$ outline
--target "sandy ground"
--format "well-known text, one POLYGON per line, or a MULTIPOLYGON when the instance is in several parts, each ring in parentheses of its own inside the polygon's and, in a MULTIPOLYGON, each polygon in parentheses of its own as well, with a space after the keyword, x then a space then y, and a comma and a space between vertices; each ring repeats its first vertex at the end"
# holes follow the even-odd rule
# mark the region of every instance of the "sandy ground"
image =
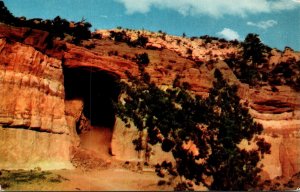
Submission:
POLYGON ((33 180, 21 183, 19 182, 13 182, 7 190, 34 190, 77 191, 81 190, 86 191, 97 191, 101 190, 110 191, 131 190, 129 191, 144 190, 149 190, 153 191, 164 190, 172 190, 173 186, 167 184, 159 186, 156 184, 163 179, 157 176, 153 168, 137 166, 137 162, 124 162, 116 161, 109 153, 111 137, 111 130, 107 128, 91 127, 91 130, 80 135, 81 143, 80 147, 76 151, 75 155, 72 161, 74 165, 75 169, 71 170, 57 170, 51 171, 51 177, 55 177, 64 178, 57 182, 50 182, 49 178, 33 180))
POLYGON ((49 190, 82 190, 86 191, 93 190, 108 190, 112 191, 129 190, 171 190, 174 188, 169 185, 159 186, 157 185, 160 179, 154 171, 154 169, 145 167, 143 170, 139 170, 136 163, 125 164, 124 162, 116 162, 110 154, 109 154, 111 138, 112 134, 111 129, 100 127, 91 127, 91 130, 80 135, 81 143, 80 148, 81 152, 77 154, 77 168, 74 170, 63 170, 51 171, 65 178, 68 179, 50 188, 49 190))
POLYGON ((90 131, 81 134, 80 137, 80 142, 81 140, 80 146, 81 148, 89 151, 94 153, 94 155, 100 158, 105 159, 112 157, 109 154, 110 147, 112 135, 112 131, 110 128, 100 127, 90 127, 90 131))
MULTIPOLYGON (((14 181, 9 183, 9 187, 3 185, 2 188, 4 190, 10 190, 15 191, 19 190, 26 191, 92 191, 127 191, 148 190, 152 191, 165 190, 171 190, 174 188, 172 186, 166 184, 161 186, 157 185, 160 178, 153 172, 137 172, 129 170, 125 168, 109 168, 101 170, 84 171, 80 169, 70 170, 58 170, 47 172, 47 178, 41 178, 32 180, 27 176, 28 182, 20 182, 20 178, 21 179, 25 177, 19 176, 19 181, 14 181), (60 178, 59 181, 51 181, 50 178, 60 178)), ((38 174, 36 172, 31 174, 38 174)), ((38 172, 42 174, 42 171, 38 172)))
POLYGON ((83 172, 79 169, 70 171, 64 170, 55 171, 53 172, 62 176, 68 180, 58 184, 51 190, 82 190, 86 191, 91 190, 108 190, 112 191, 129 190, 171 190, 174 188, 168 185, 162 186, 158 186, 157 184, 160 179, 154 172, 144 172, 140 173, 127 170, 123 168, 111 168, 99 171, 83 172))

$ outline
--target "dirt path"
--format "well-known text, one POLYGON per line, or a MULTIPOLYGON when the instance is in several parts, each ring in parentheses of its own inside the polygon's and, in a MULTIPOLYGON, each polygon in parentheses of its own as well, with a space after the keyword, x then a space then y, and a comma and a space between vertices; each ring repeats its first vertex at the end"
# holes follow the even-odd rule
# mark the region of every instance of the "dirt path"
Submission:
POLYGON ((60 190, 82 190, 86 191, 93 190, 108 190, 112 191, 116 190, 120 191, 121 190, 170 190, 174 189, 170 186, 158 186, 157 184, 160 179, 154 172, 145 172, 141 173, 135 172, 122 168, 108 168, 110 169, 96 171, 84 172, 80 170, 63 170, 55 171, 53 172, 62 176, 68 180, 58 184, 53 190, 59 189, 60 190))
POLYGON ((153 191, 164 190, 171 190, 174 188, 169 185, 157 186, 159 179, 154 172, 137 172, 129 170, 125 168, 108 168, 103 170, 83 171, 79 169, 69 170, 58 170, 49 172, 41 171, 26 171, 22 170, 14 171, 2 170, 2 174, 0 177, 0 185, 3 190, 22 191, 93 191, 126 191, 149 190, 153 191))

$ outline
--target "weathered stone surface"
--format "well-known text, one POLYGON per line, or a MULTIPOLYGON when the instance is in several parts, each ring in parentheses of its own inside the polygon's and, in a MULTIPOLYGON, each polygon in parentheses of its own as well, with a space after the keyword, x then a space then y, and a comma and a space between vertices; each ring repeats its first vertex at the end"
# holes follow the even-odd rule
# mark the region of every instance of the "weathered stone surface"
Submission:
MULTIPOLYGON (((125 78, 124 72, 128 70, 136 76, 138 69, 136 64, 132 59, 135 53, 145 52, 147 49, 126 47, 118 48, 118 44, 111 43, 107 45, 103 44, 91 50, 78 46, 58 41, 53 41, 53 48, 47 48, 48 34, 37 30, 30 30, 26 28, 18 28, 0 24, 0 124, 10 127, 21 127, 25 130, 2 128, 0 135, 5 140, 4 133, 19 135, 28 134, 30 143, 21 143, 24 141, 15 141, 14 136, 10 136, 7 140, 20 148, 24 146, 33 151, 32 160, 29 156, 23 155, 30 162, 38 162, 33 159, 57 159, 62 162, 68 161, 67 155, 68 151, 68 146, 78 146, 80 141, 76 131, 76 123, 80 118, 83 108, 83 101, 79 99, 65 100, 64 95, 63 72, 62 67, 104 71, 110 74, 125 78), (47 148, 45 144, 39 144, 40 140, 32 139, 37 137, 50 138, 42 141, 49 144, 53 141, 63 142, 64 147, 59 149, 64 151, 63 160, 56 155, 50 157, 43 153, 34 151, 37 144, 49 154, 60 154, 56 150, 47 148), (113 49, 128 54, 132 51, 132 56, 128 59, 118 56, 109 56, 105 53, 113 49), (34 129, 48 133, 35 132, 27 129, 34 129)), ((238 94, 249 110, 254 119, 265 127, 264 136, 272 146, 270 155, 266 155, 263 161, 264 169, 270 178, 283 175, 290 176, 300 171, 300 152, 298 148, 300 144, 300 102, 299 93, 286 86, 277 86, 278 92, 273 92, 270 87, 252 88, 238 80, 228 66, 222 60, 231 54, 236 54, 238 49, 227 44, 223 44, 223 50, 215 43, 205 43, 201 39, 191 40, 167 35, 164 39, 156 34, 146 34, 150 37, 147 46, 159 48, 159 50, 148 50, 151 62, 146 68, 154 81, 163 87, 170 85, 178 73, 182 76, 180 81, 189 83, 195 93, 206 97, 212 85, 214 69, 218 68, 231 84, 237 84, 239 88, 238 94), (193 61, 187 59, 187 49, 192 49, 192 58, 199 61, 220 60, 212 64, 204 64, 199 67, 193 66, 193 61), (169 62, 169 66, 163 65, 169 62)), ((131 140, 139 135, 135 129, 128 129, 118 120, 116 124, 112 138, 112 152, 118 160, 137 160, 137 155, 131 140)), ((7 143, 0 144, 0 166, 18 168, 17 164, 13 165, 9 164, 9 159, 15 160, 19 149, 9 148, 10 154, 4 158, 1 154, 8 154, 7 143)), ((287 49, 283 53, 273 50, 273 55, 269 61, 270 67, 274 67, 277 63, 293 58, 299 60, 299 54, 287 49)), ((169 156, 159 151, 159 145, 153 148, 155 154, 152 159, 154 163, 158 158, 169 156)), ((109 32, 102 31, 104 39, 109 36, 109 32)), ((19 167, 33 167, 27 164, 19 167)), ((132 33, 136 39, 137 34, 132 33)), ((25 161, 21 159, 17 161, 25 161)))
POLYGON ((16 43, 9 44, 4 39, 0 39, 0 91, 0 95, 1 99, 0 104, 0 123, 13 127, 24 127, 37 130, 56 133, 69 133, 69 129, 67 125, 65 117, 63 76, 61 64, 61 61, 44 55, 31 47, 16 43))
MULTIPOLYGON (((32 47, 18 42, 8 42, 7 38, 2 38, 0 41, 0 125, 1 128, 0 133, 0 168, 11 169, 30 169, 36 167, 40 167, 43 169, 51 169, 72 168, 70 160, 69 148, 71 144, 70 139, 70 128, 66 122, 65 110, 63 75, 61 61, 43 54, 32 47)), ((31 42, 30 37, 27 42, 40 44, 38 41, 31 42)))
POLYGON ((68 44, 67 42, 67 50, 64 54, 64 63, 65 67, 70 68, 77 68, 88 69, 93 70, 106 71, 111 74, 120 76, 122 78, 126 78, 125 71, 130 71, 133 75, 137 75, 138 73, 138 67, 135 62, 134 62, 119 58, 106 56, 100 56, 85 48, 73 45, 74 44, 68 44))
POLYGON ((132 142, 133 139, 137 139, 139 135, 137 129, 133 127, 131 128, 126 128, 124 123, 118 118, 117 117, 113 133, 111 145, 112 149, 112 154, 116 159, 126 161, 137 161, 138 159, 138 155, 132 142))
POLYGON ((54 134, 43 132, 39 132, 31 130, 27 130, 18 128, 2 128, 0 125, 0 169, 33 169, 39 167, 45 170, 62 169, 66 168, 69 169, 74 168, 70 162, 70 156, 69 152, 70 142, 70 137, 65 134, 54 134))
POLYGON ((32 46, 37 49, 39 50, 43 50, 44 51, 47 47, 50 39, 49 38, 49 34, 48 32, 35 29, 31 29, 26 27, 15 27, 7 25, 0 23, 0 38, 8 38, 9 40, 16 41, 32 46))
POLYGON ((264 135, 264 139, 271 144, 271 155, 265 155, 264 158, 261 163, 264 165, 263 170, 265 171, 267 176, 271 179, 273 179, 277 176, 284 176, 284 177, 288 178, 300 171, 300 164, 299 160, 300 150, 298 146, 299 146, 300 139, 299 137, 289 136, 283 136, 279 135, 274 137, 274 135, 264 135))
POLYGON ((78 98, 79 99, 65 100, 65 113, 66 119, 70 132, 71 139, 74 146, 79 146, 80 142, 80 139, 77 133, 76 128, 76 123, 79 121, 82 114, 83 108, 83 104, 84 106, 83 100, 78 98))
MULTIPOLYGON (((147 134, 143 132, 144 133, 139 133, 137 128, 133 125, 132 124, 131 128, 126 128, 124 122, 123 122, 118 118, 117 117, 113 133, 111 144, 112 151, 112 155, 114 155, 114 158, 118 160, 125 161, 145 161, 145 152, 144 150, 140 152, 140 155, 135 149, 135 145, 131 142, 135 139, 138 139, 140 135, 138 134, 142 134, 143 147, 145 148, 147 136, 147 134)), ((149 155, 149 162, 147 163, 155 164, 163 162, 164 160, 169 161, 174 161, 174 159, 171 152, 164 152, 161 150, 161 146, 158 144, 153 146, 149 145, 151 147, 151 151, 149 155)))

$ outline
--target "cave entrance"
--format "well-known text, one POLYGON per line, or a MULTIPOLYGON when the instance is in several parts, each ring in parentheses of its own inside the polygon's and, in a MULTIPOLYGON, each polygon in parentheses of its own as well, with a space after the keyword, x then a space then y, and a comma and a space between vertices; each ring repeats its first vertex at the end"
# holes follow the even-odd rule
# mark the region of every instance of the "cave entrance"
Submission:
POLYGON ((77 122, 76 131, 80 138, 80 145, 81 147, 97 154, 97 156, 109 156, 109 151, 110 151, 112 135, 115 122, 115 114, 113 106, 113 101, 117 101, 120 91, 118 84, 118 77, 103 71, 97 71, 90 68, 87 69, 83 68, 64 68, 64 76, 66 100, 81 99, 83 102, 83 115, 89 120, 88 127, 85 127, 84 132, 79 126, 80 122, 77 122))

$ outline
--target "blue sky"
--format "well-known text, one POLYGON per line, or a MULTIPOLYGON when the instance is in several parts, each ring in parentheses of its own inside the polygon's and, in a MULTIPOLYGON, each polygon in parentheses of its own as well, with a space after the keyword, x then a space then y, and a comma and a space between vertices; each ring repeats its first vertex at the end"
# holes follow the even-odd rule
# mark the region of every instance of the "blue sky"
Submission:
POLYGON ((121 26, 125 28, 140 29, 145 29, 153 31, 161 30, 173 35, 182 35, 183 31, 188 36, 198 36, 207 35, 221 37, 228 39, 236 39, 243 40, 248 33, 256 33, 260 35, 262 41, 269 46, 277 48, 281 50, 288 46, 296 50, 300 51, 300 0, 4 0, 5 4, 15 16, 24 16, 28 18, 37 18, 52 19, 58 15, 69 20, 80 21, 83 17, 93 25, 92 30, 97 29, 109 29, 121 26))

